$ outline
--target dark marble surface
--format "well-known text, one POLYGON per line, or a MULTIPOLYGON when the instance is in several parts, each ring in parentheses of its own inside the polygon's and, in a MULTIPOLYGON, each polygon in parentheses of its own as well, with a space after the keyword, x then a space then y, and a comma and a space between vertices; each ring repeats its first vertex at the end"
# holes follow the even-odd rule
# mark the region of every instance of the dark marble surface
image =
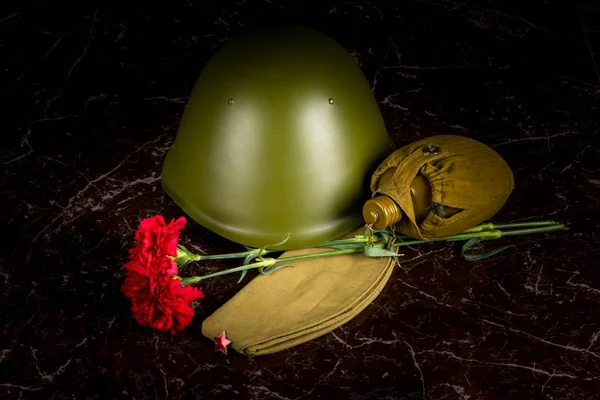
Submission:
MULTIPOLYGON (((0 96, 3 106, 0 162, 2 247, 1 262, 0 398, 13 399, 152 398, 303 399, 315 398, 390 399, 600 399, 600 285, 598 240, 600 184, 600 83, 576 6, 572 1, 363 1, 325 2, 309 7, 298 1, 187 1, 129 9, 109 2, 97 7, 88 1, 59 6, 50 1, 3 3, 0 15, 0 96), (482 140, 500 152, 514 169, 517 189, 496 221, 552 219, 568 223, 570 232, 506 240, 516 247, 491 259, 473 263, 459 260, 455 245, 426 245, 407 253, 382 294, 359 318, 327 335, 287 351, 253 359, 238 354, 222 355, 199 333, 200 322, 239 290, 235 276, 209 281, 203 287, 206 297, 197 303, 193 327, 176 335, 142 329, 132 320, 127 299, 120 292, 126 253, 139 220, 154 213, 176 218, 183 213, 160 189, 161 162, 174 136, 189 92, 204 64, 225 40, 264 19, 294 19, 323 30, 349 49, 371 83, 391 135, 399 145, 437 133, 456 133, 482 140)), ((240 249, 195 224, 188 224, 182 242, 208 254, 240 249)), ((227 262, 209 262, 192 267, 199 275, 233 265, 227 262)))

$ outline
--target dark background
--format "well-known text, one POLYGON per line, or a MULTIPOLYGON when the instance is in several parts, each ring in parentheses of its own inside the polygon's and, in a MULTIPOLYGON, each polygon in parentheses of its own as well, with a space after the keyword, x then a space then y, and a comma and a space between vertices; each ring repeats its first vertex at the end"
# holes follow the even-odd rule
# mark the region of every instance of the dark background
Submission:
MULTIPOLYGON (((594 57, 600 53, 600 4, 594 1, 542 0, 514 1, 324 1, 314 6, 302 1, 186 1, 146 4, 107 2, 3 2, 0 6, 0 100, 3 106, 0 142, 0 225, 3 229, 1 251, 0 397, 9 399, 156 398, 298 399, 319 398, 388 399, 600 399, 600 277, 598 273, 600 82, 594 57), (202 321, 241 288, 235 275, 206 282, 192 328, 175 335, 146 330, 134 323, 120 287, 124 278, 122 265, 139 219, 159 213, 174 218, 183 213, 161 189, 159 179, 163 158, 174 137, 189 94, 204 65, 225 41, 255 24, 271 20, 299 22, 322 30, 349 50, 371 84, 389 132, 399 146, 434 134, 449 133, 473 137, 491 146, 503 156, 515 172, 516 190, 495 221, 551 219, 569 224, 570 232, 508 239, 515 247, 488 260, 472 263, 460 260, 455 245, 434 244, 408 251, 383 293, 360 317, 332 333, 292 349, 260 358, 215 353, 213 344, 198 332, 202 321)), ((190 222, 181 240, 191 248, 213 254, 241 248, 190 222)), ((203 274, 235 265, 232 261, 195 264, 192 271, 203 274)))

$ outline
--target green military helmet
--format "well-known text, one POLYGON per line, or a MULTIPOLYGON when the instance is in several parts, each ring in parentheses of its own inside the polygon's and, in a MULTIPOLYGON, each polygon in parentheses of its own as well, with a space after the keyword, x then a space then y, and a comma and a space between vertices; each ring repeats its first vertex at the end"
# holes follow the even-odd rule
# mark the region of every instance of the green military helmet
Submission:
POLYGON ((370 197, 369 179, 376 166, 395 148, 387 132, 378 105, 362 72, 348 53, 334 40, 312 29, 298 26, 273 26, 246 32, 224 45, 205 66, 190 96, 175 140, 165 159, 162 174, 162 187, 192 219, 220 236, 247 246, 260 247, 290 238, 280 249, 286 250, 315 245, 350 231, 362 223, 362 204, 370 197))

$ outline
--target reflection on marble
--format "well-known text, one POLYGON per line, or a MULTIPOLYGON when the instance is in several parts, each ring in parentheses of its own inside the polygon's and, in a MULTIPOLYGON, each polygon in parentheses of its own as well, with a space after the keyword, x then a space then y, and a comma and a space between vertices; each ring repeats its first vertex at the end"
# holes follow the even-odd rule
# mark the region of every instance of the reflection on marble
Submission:
MULTIPOLYGON (((407 2, 346 0, 308 7, 299 1, 188 1, 130 10, 116 5, 97 7, 82 1, 65 10, 49 1, 3 7, 0 17, 0 58, 3 62, 0 95, 4 107, 0 154, 1 225, 2 325, 0 332, 0 394, 7 399, 154 398, 300 399, 319 398, 384 399, 600 399, 600 275, 598 271, 600 82, 574 2, 553 0, 524 2, 421 0, 407 2), (514 169, 517 189, 496 221, 552 219, 568 223, 570 232, 507 240, 516 247, 491 259, 473 263, 459 260, 455 245, 426 245, 408 252, 381 295, 359 318, 327 335, 287 351, 256 358, 218 353, 199 332, 200 322, 240 289, 235 277, 207 281, 202 288, 207 297, 197 302, 193 327, 175 336, 142 329, 133 321, 120 288, 123 278, 122 263, 139 219, 151 215, 180 216, 183 212, 161 191, 159 178, 162 160, 174 136, 189 92, 205 62, 225 40, 265 19, 299 21, 319 28, 339 41, 353 56, 372 85, 391 135, 399 145, 434 134, 453 133, 480 139, 500 152, 514 169)), ((189 224, 183 243, 210 254, 240 249, 196 224, 189 224)), ((189 268, 202 275, 235 264, 231 262, 207 262, 189 268)))

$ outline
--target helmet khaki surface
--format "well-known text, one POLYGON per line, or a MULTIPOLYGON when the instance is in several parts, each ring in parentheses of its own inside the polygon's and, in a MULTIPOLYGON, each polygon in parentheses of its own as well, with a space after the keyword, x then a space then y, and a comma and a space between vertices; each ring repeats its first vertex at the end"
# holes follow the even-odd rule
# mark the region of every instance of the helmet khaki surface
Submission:
POLYGON ((278 242, 291 235, 282 250, 314 245, 350 231, 362 222, 362 203, 370 197, 369 178, 379 163, 393 151, 393 144, 387 133, 380 111, 367 80, 349 54, 336 41, 313 29, 297 26, 274 26, 250 31, 226 43, 206 65, 191 94, 174 143, 165 159, 162 174, 162 187, 190 217, 212 231, 230 240, 249 246, 258 247, 278 242))

